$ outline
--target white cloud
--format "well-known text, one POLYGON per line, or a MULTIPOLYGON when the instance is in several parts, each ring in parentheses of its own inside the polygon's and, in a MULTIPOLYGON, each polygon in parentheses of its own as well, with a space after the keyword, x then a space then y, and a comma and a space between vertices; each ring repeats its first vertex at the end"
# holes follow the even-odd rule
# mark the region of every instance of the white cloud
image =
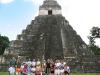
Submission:
POLYGON ((31 2, 35 5, 38 6, 42 3, 43 3, 44 0, 23 0, 27 2, 31 2))
POLYGON ((96 39, 95 38, 96 45, 100 47, 100 38, 96 39))
POLYGON ((13 2, 15 0, 0 0, 0 3, 3 4, 7 4, 13 2))

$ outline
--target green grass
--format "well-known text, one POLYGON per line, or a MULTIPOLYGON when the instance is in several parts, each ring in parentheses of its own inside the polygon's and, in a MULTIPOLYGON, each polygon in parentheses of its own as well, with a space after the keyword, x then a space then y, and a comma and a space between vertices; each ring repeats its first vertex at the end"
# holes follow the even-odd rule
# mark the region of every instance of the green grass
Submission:
POLYGON ((70 75, 100 75, 100 73, 73 73, 70 75))
POLYGON ((7 72, 0 72, 0 75, 9 75, 9 73, 7 72))
MULTIPOLYGON (((100 75, 100 73, 71 73, 73 74, 69 74, 72 75, 100 75)), ((9 73, 7 72, 0 72, 0 75, 9 75, 9 73)))
POLYGON ((0 72, 0 75, 9 75, 9 73, 7 72, 0 72))

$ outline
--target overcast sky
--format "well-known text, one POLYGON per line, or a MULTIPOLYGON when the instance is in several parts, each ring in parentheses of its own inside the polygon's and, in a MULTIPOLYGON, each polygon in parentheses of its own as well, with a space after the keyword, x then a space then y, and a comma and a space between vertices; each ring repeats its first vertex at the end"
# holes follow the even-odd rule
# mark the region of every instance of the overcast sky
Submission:
MULTIPOLYGON (((38 15, 39 8, 39 4, 40 5, 42 4, 44 0, 0 0, 0 34, 3 35, 8 36, 10 40, 15 40, 17 35, 21 33, 23 29, 25 29, 28 24, 30 24, 31 20, 34 19, 35 16, 38 15)), ((89 35, 90 31, 90 29, 94 26, 100 27, 100 0, 57 0, 60 5, 61 5, 62 9, 62 15, 68 20, 70 24, 77 32, 88 45, 88 40, 87 36, 89 35)), ((99 38, 96 42, 100 47, 100 40, 99 38)))

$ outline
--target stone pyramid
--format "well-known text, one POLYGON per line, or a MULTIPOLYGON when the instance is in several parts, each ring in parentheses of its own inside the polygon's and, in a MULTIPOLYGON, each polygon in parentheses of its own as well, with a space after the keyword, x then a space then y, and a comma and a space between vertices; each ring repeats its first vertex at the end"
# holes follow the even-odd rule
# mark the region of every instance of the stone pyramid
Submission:
POLYGON ((73 70, 84 71, 93 71, 95 65, 95 60, 93 60, 93 53, 89 50, 87 45, 86 44, 72 27, 66 19, 62 15, 61 10, 61 6, 56 2, 58 1, 52 0, 45 0, 41 6, 39 8, 39 12, 38 16, 36 16, 34 20, 33 19, 29 25, 27 25, 26 29, 23 30, 22 33, 17 36, 17 39, 11 42, 12 46, 11 44, 10 50, 14 51, 18 56, 20 56, 24 57, 29 58, 43 59, 53 58, 54 59, 65 59, 69 64, 72 68, 73 70))
POLYGON ((81 38, 71 26, 67 20, 63 17, 61 11, 61 6, 56 2, 58 1, 52 0, 46 0, 42 3, 44 4, 39 7, 39 15, 33 20, 32 20, 31 24, 26 27, 27 28, 22 31, 22 34, 18 35, 18 36, 15 43, 17 52, 19 49, 19 53, 18 54, 31 57, 40 58, 48 59, 49 58, 55 58, 53 59, 60 58, 58 59, 67 58, 75 58, 77 56, 84 56, 91 55, 91 53, 88 49, 87 45, 85 43, 81 38), (21 50, 21 54, 20 52, 21 50), (18 46, 20 47, 17 47, 18 46))

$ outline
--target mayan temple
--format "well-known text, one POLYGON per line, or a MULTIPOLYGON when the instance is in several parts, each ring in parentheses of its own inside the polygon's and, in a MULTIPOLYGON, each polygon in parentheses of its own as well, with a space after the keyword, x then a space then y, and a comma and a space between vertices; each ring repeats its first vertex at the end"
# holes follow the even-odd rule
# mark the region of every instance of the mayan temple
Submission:
POLYGON ((83 55, 81 56, 89 55, 90 53, 87 48, 87 46, 83 40, 81 38, 71 26, 67 20, 63 17, 61 11, 61 6, 56 2, 58 1, 52 0, 45 0, 41 6, 39 8, 39 15, 33 20, 32 20, 31 24, 26 27, 27 28, 22 31, 22 34, 18 35, 15 43, 15 44, 18 48, 20 44, 21 46, 19 47, 22 47, 20 51, 18 52, 22 51, 24 51, 18 54, 22 55, 29 56, 31 57, 32 56, 38 58, 44 57, 45 59, 52 58, 63 58, 72 57, 72 58, 76 56, 77 55, 83 55))
POLYGON ((89 50, 87 45, 86 44, 73 28, 65 18, 62 13, 61 6, 56 2, 58 1, 52 0, 45 0, 41 6, 39 8, 39 12, 38 16, 36 16, 34 20, 33 19, 29 25, 27 25, 26 29, 23 30, 22 33, 17 36, 17 39, 11 42, 11 47, 9 49, 20 56, 29 57, 27 58, 46 59, 50 58, 57 59, 65 59, 70 66, 71 66, 72 70, 75 70, 85 72, 91 71, 95 69, 95 62, 97 62, 93 59, 93 55, 91 51, 89 50))

